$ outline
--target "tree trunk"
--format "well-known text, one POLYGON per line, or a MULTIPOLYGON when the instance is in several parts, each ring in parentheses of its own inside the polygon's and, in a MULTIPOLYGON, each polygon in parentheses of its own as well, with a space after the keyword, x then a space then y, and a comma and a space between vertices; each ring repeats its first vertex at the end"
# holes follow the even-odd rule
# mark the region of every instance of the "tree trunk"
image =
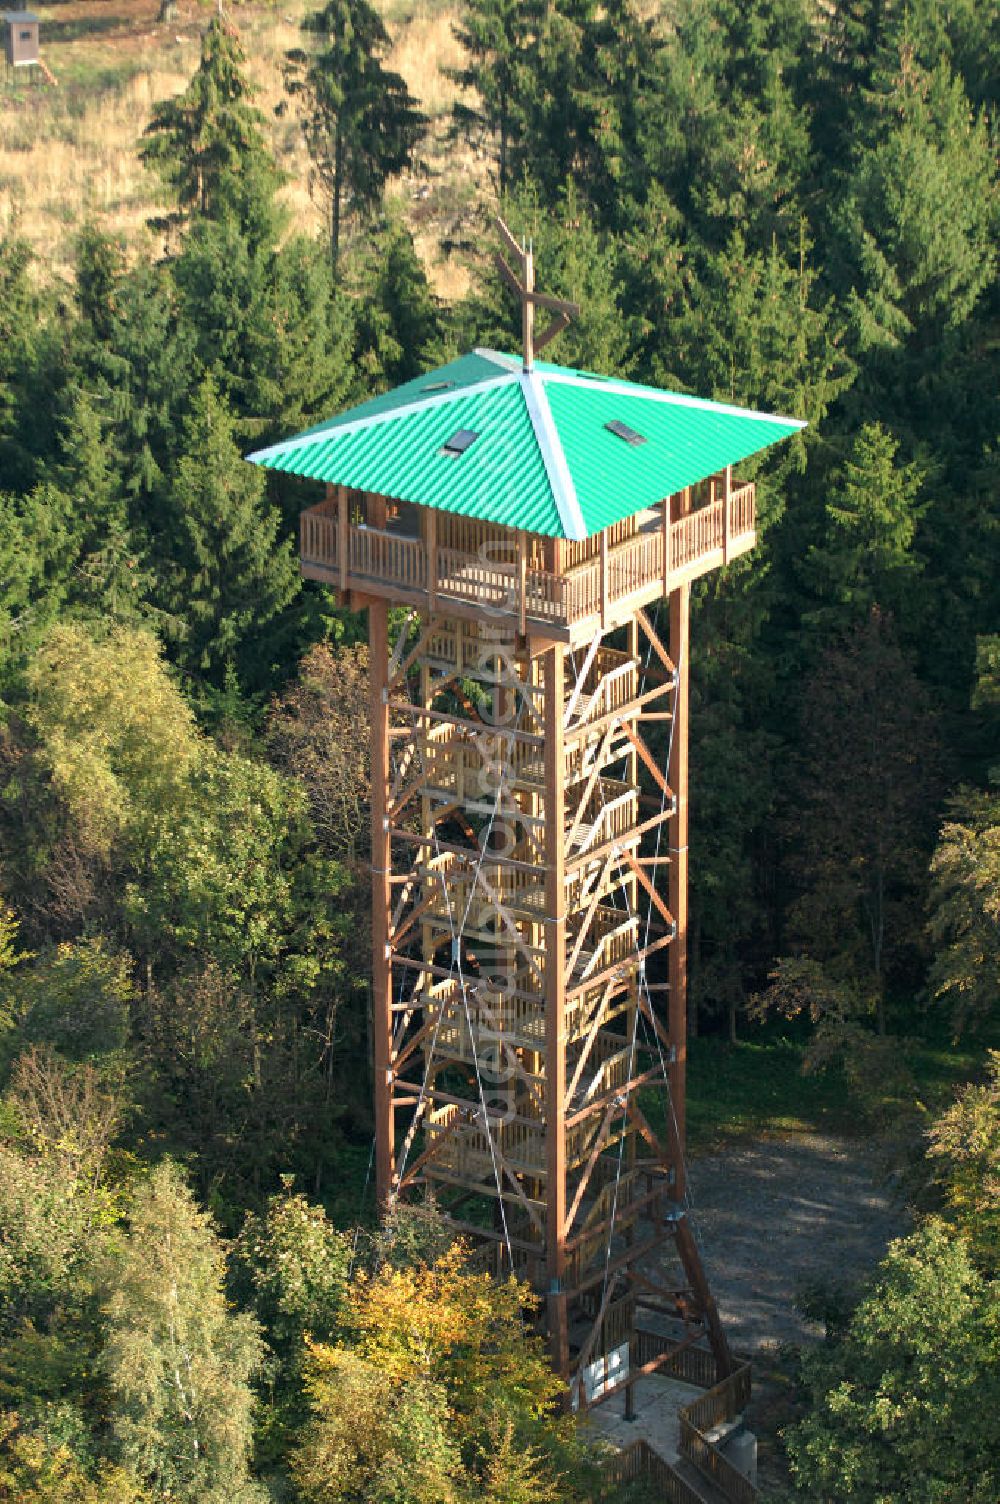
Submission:
POLYGON ((332 197, 331 240, 332 265, 334 277, 338 275, 343 163, 341 135, 338 128, 336 137, 333 190, 332 197))

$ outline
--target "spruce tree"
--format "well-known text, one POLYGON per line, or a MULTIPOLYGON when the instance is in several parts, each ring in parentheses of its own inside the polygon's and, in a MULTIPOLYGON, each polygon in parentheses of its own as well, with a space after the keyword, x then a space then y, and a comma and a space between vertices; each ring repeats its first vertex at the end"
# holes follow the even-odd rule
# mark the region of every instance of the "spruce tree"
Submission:
POLYGON ((191 411, 184 425, 180 458, 171 477, 169 524, 161 536, 165 604, 182 625, 176 653, 181 666, 221 686, 227 662, 233 661, 242 677, 258 675, 271 659, 274 645, 265 643, 264 633, 300 590, 297 566, 289 540, 279 537, 280 516, 266 501, 264 473, 246 464, 233 438, 233 423, 212 376, 206 376, 194 393, 191 411))
POLYGON ((921 357, 937 363, 942 339, 965 323, 996 272, 996 234, 1000 219, 996 168, 985 122, 975 118, 960 82, 944 64, 927 73, 905 49, 899 55, 894 74, 875 98, 871 142, 858 156, 839 225, 859 349, 890 353, 902 349, 918 359, 912 377, 920 375, 921 357))
POLYGON ((926 506, 921 493, 925 477, 918 465, 898 462, 898 443, 880 424, 868 424, 859 432, 843 465, 827 482, 824 535, 807 555, 806 570, 821 603, 804 618, 825 633, 865 621, 874 608, 892 616, 904 627, 917 621, 915 591, 924 562, 913 548, 918 525, 926 506))
POLYGON ((471 90, 474 96, 471 102, 460 96, 453 106, 454 134, 466 141, 474 134, 491 137, 495 144, 497 189, 502 198, 512 185, 512 158, 524 140, 526 102, 532 90, 535 47, 545 8, 538 0, 467 0, 459 21, 452 30, 466 53, 465 65, 448 73, 466 94, 471 90))
POLYGON ((249 228, 270 207, 278 176, 263 134, 264 118, 252 103, 254 92, 244 73, 245 56, 236 31, 220 14, 212 19, 203 34, 200 65, 186 89, 176 97, 159 103, 145 132, 146 143, 139 155, 176 195, 182 218, 195 213, 217 218, 234 213, 241 224, 249 228))
POLYGON ((230 409, 241 441, 248 447, 302 429, 345 404, 353 374, 351 367, 352 310, 349 301, 334 285, 327 254, 315 241, 296 235, 281 243, 275 238, 247 237, 232 217, 218 222, 205 219, 193 224, 170 268, 177 291, 182 323, 191 330, 199 366, 213 370, 222 395, 230 409))
POLYGON ((289 93, 302 99, 304 132, 315 172, 329 199, 332 263, 337 270, 343 218, 348 209, 365 216, 379 206, 387 179, 409 167, 428 126, 402 76, 384 66, 383 59, 391 40, 378 12, 365 0, 329 0, 322 10, 307 15, 302 30, 319 38, 317 52, 293 48, 286 57, 286 80, 289 93))
POLYGON ((365 392, 391 388, 414 377, 446 358, 443 342, 442 316, 410 233, 397 207, 390 204, 383 219, 361 238, 350 259, 344 282, 353 296, 355 323, 355 368, 361 373, 365 392))

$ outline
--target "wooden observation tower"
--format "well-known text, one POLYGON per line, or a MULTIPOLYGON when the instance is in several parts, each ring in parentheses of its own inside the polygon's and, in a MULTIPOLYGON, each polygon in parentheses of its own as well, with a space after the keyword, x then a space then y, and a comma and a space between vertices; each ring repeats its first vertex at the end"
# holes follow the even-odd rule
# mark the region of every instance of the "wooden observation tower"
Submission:
POLYGON ((383 1206, 421 1186, 501 1274, 513 1270, 541 1295, 553 1362, 578 1407, 592 1404, 699 1343, 722 1378, 730 1361, 687 1216, 684 1160, 688 776, 688 620, 690 583, 755 545, 755 487, 733 480, 732 465, 796 431, 802 424, 535 361, 535 354, 577 310, 534 291, 531 257, 504 232, 521 280, 498 258, 523 302, 523 356, 478 350, 250 458, 276 470, 327 482, 326 500, 302 514, 302 571, 369 612, 372 752, 373 993, 378 1195, 383 1206), (536 309, 555 316, 540 338, 533 332, 536 309))

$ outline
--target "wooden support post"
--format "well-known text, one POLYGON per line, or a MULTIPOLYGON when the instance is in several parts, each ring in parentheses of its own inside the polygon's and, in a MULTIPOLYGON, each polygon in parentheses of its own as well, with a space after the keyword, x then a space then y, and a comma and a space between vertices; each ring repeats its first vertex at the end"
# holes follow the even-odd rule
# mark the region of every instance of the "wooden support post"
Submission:
POLYGON ((387 695, 388 665, 388 602, 376 599, 369 607, 371 750, 372 933, 373 939, 372 1012, 376 1146, 376 1190, 378 1205, 383 1212, 388 1204, 394 1170, 395 1132, 391 1071, 392 1019, 392 985, 389 952, 389 928, 392 903, 390 878, 391 846, 386 817, 389 793, 389 715, 387 695))
POLYGON ((732 529, 732 466, 727 466, 724 472, 723 539, 723 563, 728 565, 730 554, 730 544, 732 529))
POLYGON ((717 1381, 724 1379, 732 1372, 732 1357, 686 1213, 675 1226, 675 1241, 679 1257, 690 1286, 701 1309, 716 1365, 717 1381))
POLYGON ((527 579, 527 532, 519 529, 517 533, 519 590, 519 629, 522 636, 526 635, 526 601, 527 579))
POLYGON ((665 599, 670 593, 670 582, 671 564, 670 560, 671 542, 670 530, 671 516, 671 498, 668 494, 662 501, 663 575, 663 595, 665 599))
POLYGON ((385 496, 375 493, 367 493, 367 519, 369 526, 383 531, 387 524, 387 505, 385 496))
MULTIPOLYGON (((688 806, 689 616, 690 586, 684 583, 673 591, 669 599, 670 656, 675 664, 678 676, 673 702, 674 721, 667 781, 675 796, 675 811, 670 823, 668 906, 676 926, 676 933, 669 947, 669 998, 668 1029, 671 1048, 669 1083, 680 1145, 685 1143, 685 1109, 687 972, 688 806)), ((684 1164, 676 1164, 675 1198, 682 1201, 685 1191, 684 1164)))
POLYGON ((546 654, 544 667, 545 773, 545 885, 546 907, 545 966, 546 1116, 548 1325, 551 1359, 557 1373, 569 1380, 569 1350, 566 1289, 566 1102, 565 972, 566 944, 564 745, 565 648, 555 644, 546 654))
POLYGON ((600 559, 600 622, 602 630, 606 628, 607 622, 609 573, 608 556, 608 529, 606 528, 601 531, 599 539, 600 559))
POLYGON ((522 299, 523 364, 525 372, 529 372, 533 369, 534 347, 534 301, 530 295, 534 292, 534 274, 533 251, 529 249, 523 255, 523 282, 524 292, 528 295, 522 299))
POLYGON ((346 594, 349 568, 349 495, 346 487, 341 485, 336 488, 337 503, 338 551, 340 575, 340 588, 342 593, 346 594))
POLYGON ((425 548, 428 574, 427 583, 430 614, 434 613, 436 605, 438 570, 437 521, 436 510, 432 507, 427 507, 424 512, 425 524, 425 548))

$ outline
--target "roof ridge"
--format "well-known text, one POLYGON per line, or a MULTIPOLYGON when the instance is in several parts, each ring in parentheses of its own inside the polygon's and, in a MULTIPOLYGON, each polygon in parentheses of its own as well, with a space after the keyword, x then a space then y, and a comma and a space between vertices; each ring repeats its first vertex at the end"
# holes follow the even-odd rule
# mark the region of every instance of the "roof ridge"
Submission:
POLYGON ((800 429, 807 426, 807 421, 768 412, 763 412, 713 400, 651 387, 622 378, 582 375, 565 368, 540 370, 539 374, 543 381, 593 391, 611 392, 634 399, 688 407, 760 421, 789 423, 800 429))
POLYGON ((244 456, 250 462, 263 463, 291 449, 304 447, 364 429, 378 426, 434 406, 444 405, 474 393, 478 394, 511 384, 516 380, 516 372, 508 372, 480 382, 456 386, 454 390, 436 392, 426 397, 359 418, 340 423, 333 419, 327 427, 311 432, 305 439, 302 435, 287 439, 244 456))
POLYGON ((474 347, 472 353, 487 361, 500 366, 513 374, 521 373, 523 367, 523 363, 520 358, 504 352, 496 351, 486 347, 474 347))
POLYGON ((541 374, 533 370, 521 370, 519 379, 527 410, 550 484, 565 536, 572 541, 587 539, 588 531, 562 444, 549 404, 541 374))

